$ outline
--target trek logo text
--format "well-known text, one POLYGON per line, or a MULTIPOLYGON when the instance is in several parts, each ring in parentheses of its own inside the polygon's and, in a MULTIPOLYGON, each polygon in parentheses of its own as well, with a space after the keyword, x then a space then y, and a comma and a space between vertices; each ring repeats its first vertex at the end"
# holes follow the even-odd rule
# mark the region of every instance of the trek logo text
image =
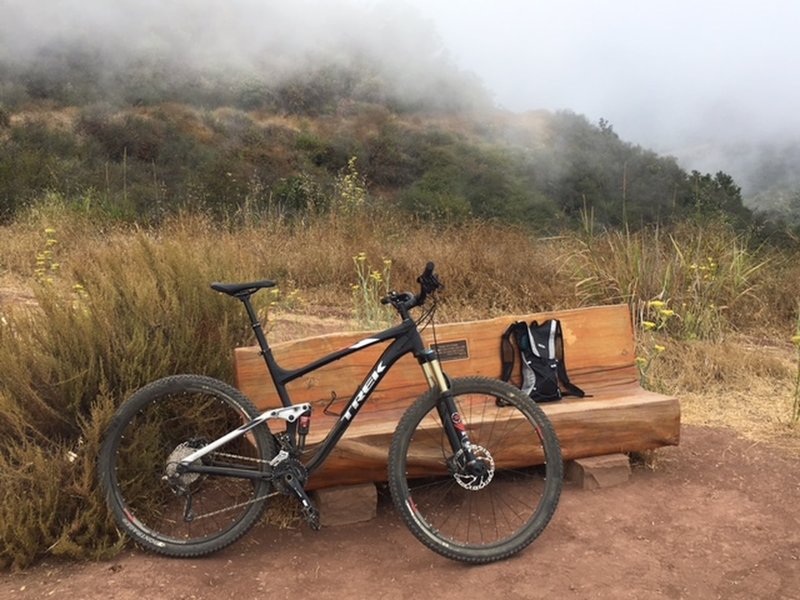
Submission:
POLYGON ((381 361, 368 378, 344 414, 342 419, 349 421, 355 414, 364 400, 381 377, 381 375, 386 369, 386 367, 381 361))

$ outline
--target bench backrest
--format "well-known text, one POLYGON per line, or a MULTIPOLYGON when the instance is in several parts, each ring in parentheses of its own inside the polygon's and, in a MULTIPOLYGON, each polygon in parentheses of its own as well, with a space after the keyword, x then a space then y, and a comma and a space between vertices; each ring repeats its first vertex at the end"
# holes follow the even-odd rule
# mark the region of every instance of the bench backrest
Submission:
MULTIPOLYGON (((451 377, 474 375, 499 377, 501 372, 500 341, 502 334, 513 321, 561 319, 564 339, 565 361, 570 378, 590 395, 594 389, 611 385, 634 384, 638 381, 630 310, 627 305, 610 305, 496 318, 488 320, 437 325, 436 336, 444 370, 451 377)), ((335 411, 345 405, 387 345, 379 344, 342 359, 287 385, 294 402, 328 403, 333 392, 339 400, 331 407, 335 411)), ((372 398, 364 407, 364 411, 393 409, 407 404, 428 388, 419 364, 408 354, 396 364, 375 391, 372 398)), ((279 364, 285 368, 295 368, 311 362, 326 354, 351 345, 369 336, 365 331, 330 334, 278 344, 272 349, 279 364)), ((235 349, 236 386, 261 409, 281 404, 257 347, 235 349)), ((427 343, 433 343, 431 331, 427 330, 424 335, 427 343)), ((516 363, 512 380, 519 379, 519 369, 516 363)))

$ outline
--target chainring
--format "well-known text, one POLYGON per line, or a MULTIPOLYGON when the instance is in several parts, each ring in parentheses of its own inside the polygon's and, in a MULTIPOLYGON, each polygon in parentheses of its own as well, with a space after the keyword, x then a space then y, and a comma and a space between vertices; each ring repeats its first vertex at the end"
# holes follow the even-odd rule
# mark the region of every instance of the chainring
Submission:
POLYGON ((288 494, 292 492, 291 488, 286 483, 284 478, 288 475, 294 476, 300 483, 303 487, 308 477, 307 469, 298 459, 292 458, 286 458, 272 468, 272 480, 276 490, 284 494, 288 494))

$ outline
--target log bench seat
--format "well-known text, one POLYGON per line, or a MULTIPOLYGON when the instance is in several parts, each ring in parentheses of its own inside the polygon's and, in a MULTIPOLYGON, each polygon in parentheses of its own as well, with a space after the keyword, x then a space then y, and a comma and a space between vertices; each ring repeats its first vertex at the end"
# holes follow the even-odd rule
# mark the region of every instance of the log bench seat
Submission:
MULTIPOLYGON (((501 374, 500 337, 512 321, 557 318, 562 324, 566 365, 571 380, 586 392, 586 398, 566 397, 559 401, 540 404, 553 423, 561 445, 564 460, 677 445, 679 441, 680 407, 676 398, 644 390, 639 384, 630 311, 626 304, 502 317, 488 320, 438 325, 436 331, 443 368, 450 378, 473 375, 496 378, 501 374)), ((376 389, 322 468, 309 478, 308 489, 386 480, 390 438, 403 412, 428 386, 418 362, 409 354, 396 363, 376 389)), ((387 344, 377 344, 320 369, 286 386, 294 403, 310 402, 314 406, 307 448, 310 452, 324 438, 337 418, 323 412, 328 403, 332 412, 342 411, 387 344)), ((235 349, 236 386, 261 410, 281 405, 257 347, 235 349)), ((366 331, 323 335, 274 345, 272 349, 279 364, 285 368, 298 367, 370 336, 366 331)), ((511 382, 519 383, 518 361, 511 382)), ((429 329, 423 335, 427 343, 433 343, 429 329)))

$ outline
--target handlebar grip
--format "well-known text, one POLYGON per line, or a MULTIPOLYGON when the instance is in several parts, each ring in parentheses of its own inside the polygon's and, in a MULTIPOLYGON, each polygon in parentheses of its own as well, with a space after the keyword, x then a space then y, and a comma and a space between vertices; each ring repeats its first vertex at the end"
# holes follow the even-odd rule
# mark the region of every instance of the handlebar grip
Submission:
POLYGON ((421 276, 417 280, 421 287, 421 291, 418 300, 418 305, 422 305, 425 301, 428 295, 434 292, 442 286, 440 282, 434 273, 434 262, 428 262, 421 276))
POLYGON ((425 292, 429 291, 430 284, 434 275, 433 276, 434 267, 434 263, 429 261, 426 266, 422 274, 417 278, 417 282, 421 284, 425 292))

